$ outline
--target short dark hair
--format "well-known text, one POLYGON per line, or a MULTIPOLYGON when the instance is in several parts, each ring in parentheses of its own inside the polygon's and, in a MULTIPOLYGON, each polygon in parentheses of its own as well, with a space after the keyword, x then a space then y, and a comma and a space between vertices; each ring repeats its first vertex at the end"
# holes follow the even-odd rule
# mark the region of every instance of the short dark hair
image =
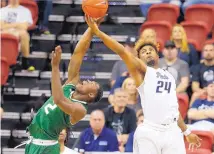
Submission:
POLYGON ((97 90, 97 94, 94 100, 95 103, 99 102, 102 98, 103 96, 103 89, 101 85, 99 84, 98 83, 99 87, 97 90))
POLYGON ((138 55, 138 57, 139 59, 140 51, 144 46, 150 46, 154 48, 157 54, 158 54, 158 50, 156 45, 154 43, 150 42, 148 43, 144 43, 139 47, 137 51, 138 55))

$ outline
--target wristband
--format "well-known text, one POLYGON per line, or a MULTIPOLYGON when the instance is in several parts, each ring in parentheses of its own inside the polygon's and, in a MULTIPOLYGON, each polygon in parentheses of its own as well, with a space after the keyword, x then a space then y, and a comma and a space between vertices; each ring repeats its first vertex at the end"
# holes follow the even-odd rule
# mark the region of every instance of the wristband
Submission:
POLYGON ((187 136, 191 134, 191 132, 187 127, 187 130, 182 133, 186 136, 187 136))

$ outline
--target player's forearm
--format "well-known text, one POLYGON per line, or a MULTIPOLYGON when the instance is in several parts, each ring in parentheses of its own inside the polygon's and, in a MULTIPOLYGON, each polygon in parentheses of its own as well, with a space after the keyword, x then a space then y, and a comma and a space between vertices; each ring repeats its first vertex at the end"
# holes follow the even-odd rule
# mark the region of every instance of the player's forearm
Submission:
POLYGON ((90 45, 91 41, 93 37, 93 36, 92 32, 90 28, 88 28, 76 46, 72 56, 71 57, 68 69, 68 76, 72 78, 72 77, 76 76, 77 72, 78 74, 84 57, 90 45))
POLYGON ((14 28, 16 27, 16 24, 12 23, 9 24, 4 22, 1 22, 1 29, 5 29, 14 28))
POLYGON ((178 122, 178 125, 182 131, 183 132, 184 132, 188 129, 187 128, 186 124, 185 124, 183 119, 181 115, 179 115, 179 118, 177 124, 178 122))
POLYGON ((56 104, 58 104, 63 97, 64 99, 64 96, 61 82, 60 77, 60 71, 58 66, 56 67, 52 67, 52 76, 51 83, 52 93, 53 99, 56 104))

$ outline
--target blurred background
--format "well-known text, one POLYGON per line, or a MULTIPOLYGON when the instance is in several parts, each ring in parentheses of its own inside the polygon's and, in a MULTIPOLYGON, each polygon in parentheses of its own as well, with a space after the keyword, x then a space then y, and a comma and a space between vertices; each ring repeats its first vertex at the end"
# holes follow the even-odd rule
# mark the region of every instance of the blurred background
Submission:
MULTIPOLYGON (((101 25, 100 29, 124 45, 133 55, 143 42, 153 42, 159 50, 160 62, 160 67, 168 70, 176 79, 178 103, 181 114, 191 129, 203 139, 202 145, 198 151, 192 152, 187 150, 187 154, 211 154, 214 150, 214 0, 109 0, 109 6, 108 15, 101 25), (204 117, 201 113, 211 113, 204 117)), ((27 139, 26 129, 36 112, 51 95, 50 85, 51 71, 50 57, 55 46, 61 45, 63 51, 60 69, 62 82, 66 80, 68 63, 76 45, 87 28, 84 18, 84 14, 81 8, 81 0, 1 0, 1 111, 1 154, 24 154, 24 145, 18 149, 13 148, 27 139)), ((59 140, 60 145, 69 149, 73 149, 79 153, 92 152, 132 152, 133 135, 137 125, 143 121, 143 113, 139 98, 134 81, 130 76, 125 65, 120 58, 104 45, 99 38, 94 37, 83 63, 81 70, 81 79, 97 80, 104 87, 104 96, 99 104, 89 106, 87 116, 72 128, 62 131, 59 140)), ((187 149, 189 144, 185 142, 187 149)))

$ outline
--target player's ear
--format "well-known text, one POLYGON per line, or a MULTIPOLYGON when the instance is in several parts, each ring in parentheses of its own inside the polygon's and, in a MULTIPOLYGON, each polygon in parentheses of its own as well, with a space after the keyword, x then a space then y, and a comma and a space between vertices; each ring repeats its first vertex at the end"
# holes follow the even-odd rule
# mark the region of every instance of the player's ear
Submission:
POLYGON ((95 98, 95 94, 93 93, 89 93, 89 97, 91 98, 95 98))

